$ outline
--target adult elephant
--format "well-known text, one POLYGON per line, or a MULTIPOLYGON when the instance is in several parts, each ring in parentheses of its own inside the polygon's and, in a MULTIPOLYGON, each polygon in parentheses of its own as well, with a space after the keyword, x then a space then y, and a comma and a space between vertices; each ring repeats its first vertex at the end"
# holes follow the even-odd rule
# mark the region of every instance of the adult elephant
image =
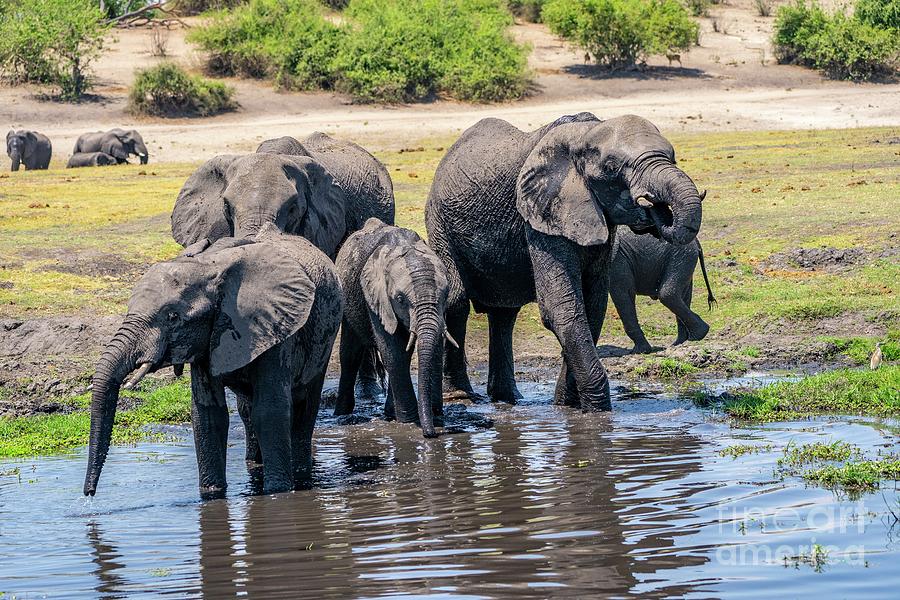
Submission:
POLYGON ((77 140, 72 154, 102 152, 114 156, 119 164, 126 163, 131 155, 138 156, 141 164, 147 164, 149 159, 149 153, 141 135, 135 130, 125 130, 117 128, 104 132, 94 132, 82 134, 77 140))
POLYGON ((20 165, 24 164, 26 170, 43 170, 48 169, 52 154, 52 144, 46 136, 37 132, 26 130, 10 130, 6 137, 7 154, 11 160, 11 171, 19 171, 20 165))
POLYGON ((229 387, 253 407, 252 428, 261 446, 265 493, 290 490, 295 476, 308 477, 311 471, 311 438, 328 361, 340 322, 343 305, 342 293, 334 267, 324 254, 303 238, 285 235, 268 226, 254 240, 223 239, 195 257, 180 257, 152 266, 135 286, 124 321, 102 352, 93 380, 90 443, 84 494, 94 495, 110 443, 119 391, 133 388, 146 374, 171 365, 191 363, 192 422, 197 453, 201 496, 218 496, 226 490, 225 463, 229 420, 224 388, 229 387))
POLYGON ((484 119, 463 133, 439 164, 425 210, 429 242, 448 267, 451 288, 447 317, 448 330, 461 348, 445 345, 445 393, 458 396, 474 396, 466 371, 464 340, 470 300, 477 312, 486 312, 489 324, 489 363, 488 394, 493 400, 512 401, 521 397, 515 385, 512 351, 512 330, 521 306, 537 299, 543 323, 560 341, 564 360, 556 388, 555 402, 591 410, 610 409, 609 381, 595 349, 607 306, 608 272, 616 225, 628 225, 641 232, 655 228, 667 242, 684 245, 694 240, 701 223, 701 197, 690 178, 675 166, 674 148, 648 120, 632 115, 601 121, 588 112, 562 118, 534 132, 524 132, 499 119, 484 119))

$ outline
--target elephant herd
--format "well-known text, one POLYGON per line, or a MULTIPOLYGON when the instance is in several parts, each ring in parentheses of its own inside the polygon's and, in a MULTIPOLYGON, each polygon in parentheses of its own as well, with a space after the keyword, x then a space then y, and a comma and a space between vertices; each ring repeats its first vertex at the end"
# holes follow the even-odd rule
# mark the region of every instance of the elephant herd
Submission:
POLYGON ((705 337, 709 327, 689 308, 692 276, 700 251, 697 241, 704 195, 675 164, 674 149, 651 123, 635 115, 603 120, 582 112, 528 133, 498 119, 484 119, 462 134, 439 164, 425 208, 428 243, 412 231, 394 226, 394 190, 386 168, 362 147, 317 133, 301 141, 286 137, 263 142, 254 154, 217 156, 200 167, 182 186, 171 216, 172 234, 185 249, 176 258, 152 266, 135 286, 122 325, 102 351, 93 381, 89 456, 84 492, 93 496, 108 451, 120 388, 132 389, 148 372, 190 364, 193 424, 202 497, 224 494, 228 419, 224 388, 232 389, 247 432, 247 462, 262 464, 265 493, 288 490, 310 474, 312 433, 329 358, 339 329, 340 378, 335 414, 352 414, 357 396, 373 389, 355 384, 382 368, 388 376, 384 417, 421 426, 424 437, 434 437, 443 416, 443 398, 477 398, 466 369, 465 336, 470 307, 487 315, 489 326, 488 397, 511 403, 520 397, 514 378, 512 335, 517 314, 524 304, 537 300, 543 324, 557 336, 564 356, 554 401, 588 411, 610 409, 609 383, 595 348, 611 293, 637 351, 650 350, 634 315, 634 294, 657 296, 679 317, 678 343, 705 337), (418 359, 418 395, 409 372, 413 351, 418 359))
MULTIPOLYGON (((142 164, 147 164, 149 157, 148 151, 141 136, 137 131, 116 128, 108 131, 85 133, 78 138, 72 156, 68 159, 67 168, 113 165, 127 163, 130 156, 137 156, 142 164)), ((7 135, 7 153, 11 161, 11 171, 18 171, 22 164, 26 170, 48 170, 52 154, 52 144, 48 137, 38 132, 27 130, 10 130, 7 135)))

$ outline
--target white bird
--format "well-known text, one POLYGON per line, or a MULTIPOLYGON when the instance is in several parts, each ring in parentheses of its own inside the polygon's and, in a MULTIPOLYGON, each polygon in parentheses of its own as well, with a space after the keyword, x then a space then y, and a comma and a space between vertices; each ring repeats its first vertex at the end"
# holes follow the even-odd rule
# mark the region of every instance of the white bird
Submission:
POLYGON ((870 360, 870 370, 876 370, 880 367, 882 360, 882 349, 881 351, 882 342, 878 342, 870 360))

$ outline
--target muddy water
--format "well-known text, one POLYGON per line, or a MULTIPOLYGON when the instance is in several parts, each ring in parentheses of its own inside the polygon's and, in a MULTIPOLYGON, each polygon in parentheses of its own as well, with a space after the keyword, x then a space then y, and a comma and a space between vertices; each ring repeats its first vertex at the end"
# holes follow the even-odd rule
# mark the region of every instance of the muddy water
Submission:
POLYGON ((551 406, 548 385, 530 385, 520 406, 474 406, 494 420, 496 426, 423 440, 414 429, 376 421, 346 427, 324 416, 316 435, 316 479, 311 489, 274 496, 249 496, 238 421, 232 422, 228 499, 203 503, 197 497, 194 451, 188 430, 173 428, 177 442, 113 448, 95 500, 81 497, 85 453, 1 465, 3 470, 18 466, 22 475, 0 477, 0 591, 15 596, 123 598, 127 596, 369 598, 424 596, 443 598, 651 596, 748 597, 821 594, 828 597, 894 596, 900 584, 898 533, 889 512, 897 509, 897 491, 890 489, 853 500, 774 474, 781 447, 789 443, 843 438, 873 450, 898 451, 896 429, 889 423, 837 418, 734 430, 715 414, 672 395, 617 395, 611 415, 588 415, 551 406), (718 453, 732 443, 773 444, 773 450, 732 460, 718 453), (802 558, 815 543, 829 549, 826 558, 812 564, 802 558))

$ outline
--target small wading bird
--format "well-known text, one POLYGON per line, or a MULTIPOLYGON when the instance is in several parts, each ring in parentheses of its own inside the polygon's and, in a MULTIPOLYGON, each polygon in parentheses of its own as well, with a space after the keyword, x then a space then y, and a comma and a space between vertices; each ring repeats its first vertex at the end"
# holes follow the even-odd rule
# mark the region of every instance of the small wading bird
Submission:
POLYGON ((881 351, 882 342, 878 342, 872 355, 870 361, 870 370, 876 370, 880 367, 882 360, 882 349, 881 351))

